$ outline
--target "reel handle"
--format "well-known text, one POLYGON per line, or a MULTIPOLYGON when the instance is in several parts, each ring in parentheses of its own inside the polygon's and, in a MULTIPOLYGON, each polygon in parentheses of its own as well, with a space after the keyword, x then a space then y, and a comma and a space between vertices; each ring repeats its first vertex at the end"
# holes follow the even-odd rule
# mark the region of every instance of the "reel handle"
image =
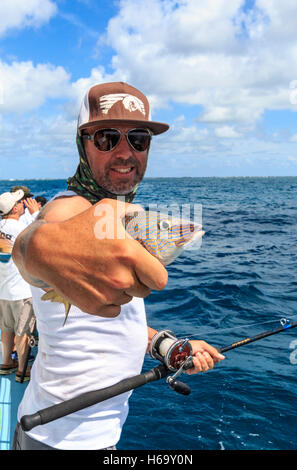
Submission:
POLYGON ((175 391, 180 394, 184 395, 188 395, 192 392, 191 391, 190 387, 186 384, 180 381, 169 380, 168 382, 170 387, 175 391))

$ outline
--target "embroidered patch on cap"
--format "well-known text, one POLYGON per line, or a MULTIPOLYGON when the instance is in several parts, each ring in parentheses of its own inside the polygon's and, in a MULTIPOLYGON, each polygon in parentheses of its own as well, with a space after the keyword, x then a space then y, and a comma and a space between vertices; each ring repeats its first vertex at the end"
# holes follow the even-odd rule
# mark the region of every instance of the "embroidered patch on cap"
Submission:
POLYGON ((103 114, 107 114, 113 105, 121 100, 125 109, 132 112, 139 110, 145 117, 145 107, 142 101, 137 97, 130 94, 122 93, 117 94, 111 94, 105 95, 100 97, 99 102, 100 108, 103 114))

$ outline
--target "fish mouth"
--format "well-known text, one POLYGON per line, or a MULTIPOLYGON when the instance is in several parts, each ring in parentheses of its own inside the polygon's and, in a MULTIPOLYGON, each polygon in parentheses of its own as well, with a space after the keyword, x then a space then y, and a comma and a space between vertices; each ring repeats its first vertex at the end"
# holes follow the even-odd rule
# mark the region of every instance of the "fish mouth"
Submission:
POLYGON ((202 230, 202 225, 189 224, 185 225, 180 225, 180 238, 174 242, 177 247, 181 247, 185 248, 189 245, 196 240, 200 239, 204 235, 205 231, 202 230))

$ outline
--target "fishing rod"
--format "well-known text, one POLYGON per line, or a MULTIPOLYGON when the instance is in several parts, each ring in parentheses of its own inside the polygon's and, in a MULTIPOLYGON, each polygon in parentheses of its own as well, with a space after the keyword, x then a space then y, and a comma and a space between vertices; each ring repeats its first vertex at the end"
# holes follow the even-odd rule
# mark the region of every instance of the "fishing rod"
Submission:
POLYGON ((222 353, 226 352, 251 343, 262 339, 285 331, 289 329, 291 329, 297 327, 297 322, 295 322, 289 323, 289 321, 285 319, 281 319, 283 320, 280 320, 281 324, 281 326, 275 329, 269 330, 259 334, 253 337, 249 337, 221 348, 219 348, 219 352, 222 353))
MULTIPOLYGON (((162 364, 143 373, 130 378, 125 379, 111 386, 101 389, 85 393, 71 399, 41 410, 31 415, 25 415, 20 419, 21 426, 24 431, 29 431, 36 426, 45 424, 88 407, 137 388, 150 382, 159 380, 168 376, 166 380, 170 387, 175 391, 184 395, 188 395, 191 391, 190 387, 186 384, 180 381, 176 380, 179 375, 185 372, 193 366, 192 355, 192 348, 188 338, 182 339, 177 339, 170 330, 162 330, 153 337, 150 347, 150 354, 152 358, 159 360, 162 364), (172 376, 168 375, 173 372, 172 376)), ((280 327, 263 332, 255 336, 246 338, 218 349, 220 353, 226 352, 262 339, 297 327, 297 322, 288 323, 288 320, 282 319, 280 327)))

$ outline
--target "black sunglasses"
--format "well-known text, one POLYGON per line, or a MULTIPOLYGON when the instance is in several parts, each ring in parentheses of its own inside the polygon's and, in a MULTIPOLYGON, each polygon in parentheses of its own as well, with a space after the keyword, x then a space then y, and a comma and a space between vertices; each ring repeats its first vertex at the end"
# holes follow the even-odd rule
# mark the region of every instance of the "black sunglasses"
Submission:
POLYGON ((135 151, 141 152, 146 150, 149 148, 152 135, 148 129, 132 129, 125 133, 117 129, 109 128, 104 129, 98 129, 95 133, 91 135, 87 134, 83 134, 81 137, 92 141, 97 149, 104 152, 108 152, 114 149, 120 142, 123 134, 125 135, 128 143, 135 151))

